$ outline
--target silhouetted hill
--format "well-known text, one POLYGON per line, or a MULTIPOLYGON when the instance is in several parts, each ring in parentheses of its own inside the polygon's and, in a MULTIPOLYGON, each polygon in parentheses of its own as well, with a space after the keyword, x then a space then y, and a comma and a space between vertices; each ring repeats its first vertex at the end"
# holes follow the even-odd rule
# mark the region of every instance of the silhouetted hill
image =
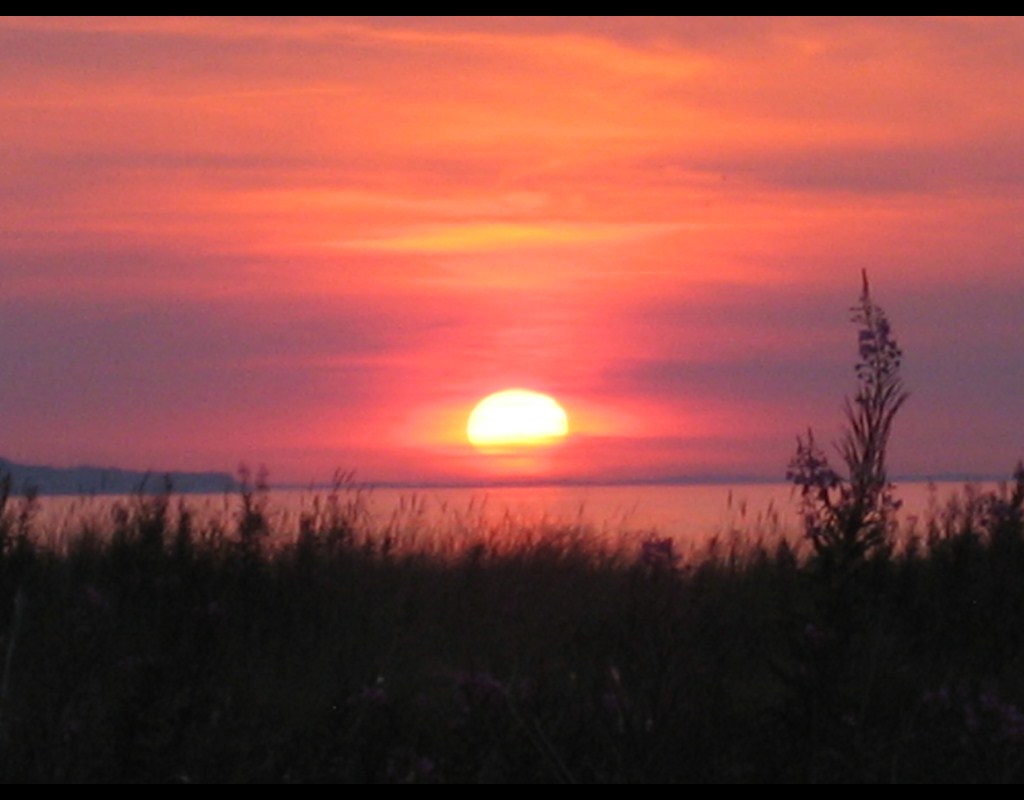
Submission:
POLYGON ((169 481, 171 489, 176 493, 212 493, 232 490, 237 485, 230 474, 219 472, 145 472, 106 467, 84 466, 68 468, 18 464, 0 457, 0 474, 11 474, 14 492, 21 493, 28 487, 34 488, 42 495, 77 494, 106 494, 155 493, 163 491, 169 481))

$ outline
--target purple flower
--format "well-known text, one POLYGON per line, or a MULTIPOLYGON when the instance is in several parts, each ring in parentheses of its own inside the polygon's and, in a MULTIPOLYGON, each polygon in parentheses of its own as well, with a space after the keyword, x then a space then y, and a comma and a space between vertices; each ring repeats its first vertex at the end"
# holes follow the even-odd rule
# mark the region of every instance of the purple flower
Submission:
POLYGON ((89 584, 84 587, 83 591, 86 601, 93 607, 103 611, 107 611, 111 609, 111 604, 104 594, 98 590, 95 586, 89 584))
POLYGON ((348 702, 351 705, 355 705, 369 708, 382 706, 388 702, 388 694, 383 685, 383 678, 379 677, 375 683, 370 685, 365 686, 353 695, 349 697, 348 702))
POLYGON ((646 567, 653 570, 663 570, 672 571, 676 569, 680 558, 674 547, 674 541, 671 537, 659 538, 651 535, 641 543, 640 561, 646 567))

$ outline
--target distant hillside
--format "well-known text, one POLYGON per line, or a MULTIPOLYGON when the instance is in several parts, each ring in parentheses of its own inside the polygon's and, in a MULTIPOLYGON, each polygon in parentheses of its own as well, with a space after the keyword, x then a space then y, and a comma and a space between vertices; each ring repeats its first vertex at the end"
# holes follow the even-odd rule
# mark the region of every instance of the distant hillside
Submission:
POLYGON ((105 467, 83 466, 67 468, 18 464, 0 457, 0 474, 11 474, 15 493, 22 493, 30 486, 43 495, 80 494, 107 494, 156 493, 164 490, 169 479, 172 491, 176 493, 214 493, 232 490, 237 485, 230 474, 219 472, 144 472, 105 467))

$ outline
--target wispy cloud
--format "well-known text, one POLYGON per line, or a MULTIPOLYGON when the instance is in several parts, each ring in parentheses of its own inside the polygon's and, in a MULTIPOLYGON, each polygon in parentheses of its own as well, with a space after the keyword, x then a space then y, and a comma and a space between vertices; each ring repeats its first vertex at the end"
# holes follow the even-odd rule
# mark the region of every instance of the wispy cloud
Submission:
MULTIPOLYGON (((1024 22, 1018 19, 680 18, 26 18, 0 21, 0 280, 4 288, 3 349, 24 377, 0 387, 0 402, 17 413, 8 446, 58 461, 65 442, 79 455, 118 442, 126 466, 148 466, 138 443, 150 429, 173 463, 202 453, 228 468, 247 454, 244 427, 265 431, 251 440, 310 474, 361 454, 382 470, 459 449, 457 420, 479 394, 508 382, 535 382, 574 401, 592 446, 575 468, 651 471, 711 450, 741 459, 742 439, 760 426, 763 463, 787 459, 797 398, 841 396, 846 312, 862 268, 870 269, 894 321, 909 328, 908 366, 918 349, 930 371, 921 383, 940 397, 926 414, 941 428, 941 407, 968 409, 976 392, 992 431, 965 459, 1003 461, 1024 442, 1013 438, 1023 366, 992 330, 1011 340, 1020 315, 1000 298, 1020 295, 1024 22), (970 374, 973 387, 997 371, 984 392, 947 376, 970 374), (594 441, 619 440, 619 463, 594 441), (62 431, 46 442, 47 418, 62 431), (314 448, 318 423, 331 431, 314 448)), ((913 402, 906 410, 909 428, 924 436, 913 402)))

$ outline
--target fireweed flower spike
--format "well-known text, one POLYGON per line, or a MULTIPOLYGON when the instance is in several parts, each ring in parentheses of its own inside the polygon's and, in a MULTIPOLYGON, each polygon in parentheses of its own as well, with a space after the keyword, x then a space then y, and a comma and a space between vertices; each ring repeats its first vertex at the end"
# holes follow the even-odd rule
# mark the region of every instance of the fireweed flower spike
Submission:
POLYGON ((855 367, 859 390, 844 402, 845 429, 836 447, 846 467, 846 475, 842 476, 831 467, 826 456, 816 445, 810 430, 806 438, 798 437, 797 450, 787 470, 787 478, 800 490, 802 518, 805 532, 819 557, 841 565, 849 565, 886 543, 892 523, 892 514, 899 507, 887 477, 886 452, 893 419, 908 397, 900 375, 902 355, 884 311, 872 302, 866 271, 860 301, 852 310, 852 321, 859 325, 858 342, 859 360, 855 367))

